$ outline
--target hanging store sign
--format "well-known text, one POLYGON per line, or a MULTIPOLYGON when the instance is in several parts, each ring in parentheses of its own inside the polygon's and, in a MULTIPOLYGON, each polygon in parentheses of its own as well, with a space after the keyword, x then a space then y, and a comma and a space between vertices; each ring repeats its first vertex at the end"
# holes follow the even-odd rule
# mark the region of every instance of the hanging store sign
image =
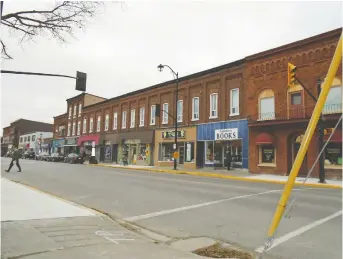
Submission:
MULTIPOLYGON (((165 131, 167 132, 162 132, 162 139, 166 139, 175 138, 175 131, 165 131)), ((187 137, 185 135, 185 130, 179 130, 181 131, 177 131, 177 137, 179 138, 183 138, 187 137)))
POLYGON ((238 128, 232 128, 230 129, 223 129, 215 130, 215 140, 231 140, 238 139, 238 128))

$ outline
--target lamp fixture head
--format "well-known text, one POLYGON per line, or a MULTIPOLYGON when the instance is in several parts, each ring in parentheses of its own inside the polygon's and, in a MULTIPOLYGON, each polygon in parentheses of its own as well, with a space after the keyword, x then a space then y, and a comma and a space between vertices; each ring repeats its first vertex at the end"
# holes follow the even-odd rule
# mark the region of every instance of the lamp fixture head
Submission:
POLYGON ((161 64, 157 66, 159 67, 158 68, 160 72, 162 72, 164 67, 165 66, 161 64))

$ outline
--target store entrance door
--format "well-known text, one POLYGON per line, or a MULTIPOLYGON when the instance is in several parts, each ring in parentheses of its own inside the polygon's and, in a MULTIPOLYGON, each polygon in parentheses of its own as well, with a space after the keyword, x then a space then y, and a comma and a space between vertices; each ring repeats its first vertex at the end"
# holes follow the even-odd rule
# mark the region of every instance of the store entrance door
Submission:
POLYGON ((180 146, 179 149, 179 164, 184 164, 184 146, 180 146))

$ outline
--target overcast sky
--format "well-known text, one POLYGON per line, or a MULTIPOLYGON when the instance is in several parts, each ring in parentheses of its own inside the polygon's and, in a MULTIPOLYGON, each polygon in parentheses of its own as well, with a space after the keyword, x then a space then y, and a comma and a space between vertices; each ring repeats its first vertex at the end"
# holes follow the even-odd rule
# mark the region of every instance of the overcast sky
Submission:
MULTIPOLYGON (((192 1, 145 1, 125 1, 125 4, 107 4, 102 12, 87 28, 85 32, 80 31, 76 33, 77 39, 70 39, 68 44, 63 45, 52 39, 40 37, 33 42, 20 45, 17 35, 10 35, 6 29, 2 29, 1 36, 7 43, 8 50, 14 59, 2 61, 2 69, 49 73, 58 73, 74 76, 77 70, 88 73, 87 92, 109 98, 165 81, 174 79, 168 71, 158 72, 157 65, 163 63, 170 65, 173 69, 179 72, 180 77, 237 60, 246 56, 334 29, 342 27, 342 2, 336 2, 262 2, 233 2, 224 0, 192 1)), ((72 79, 5 74, 1 79, 1 120, 2 128, 18 118, 23 118, 53 123, 54 116, 67 112, 67 108, 65 100, 80 93, 74 90, 76 82, 72 79)), ((54 6, 55 1, 36 2, 32 1, 5 1, 3 13, 35 9, 54 6)))

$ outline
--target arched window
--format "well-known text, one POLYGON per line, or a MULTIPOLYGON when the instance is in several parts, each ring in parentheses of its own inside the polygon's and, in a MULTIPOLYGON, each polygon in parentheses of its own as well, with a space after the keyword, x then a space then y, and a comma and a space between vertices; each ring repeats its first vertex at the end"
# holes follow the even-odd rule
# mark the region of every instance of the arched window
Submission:
POLYGON ((259 120, 271 120, 275 119, 275 105, 274 94, 273 90, 269 89, 266 89, 259 94, 259 100, 258 98, 259 104, 259 120))
POLYGON ((334 79, 328 95, 322 112, 324 114, 329 114, 342 113, 342 81, 336 77, 334 79))

